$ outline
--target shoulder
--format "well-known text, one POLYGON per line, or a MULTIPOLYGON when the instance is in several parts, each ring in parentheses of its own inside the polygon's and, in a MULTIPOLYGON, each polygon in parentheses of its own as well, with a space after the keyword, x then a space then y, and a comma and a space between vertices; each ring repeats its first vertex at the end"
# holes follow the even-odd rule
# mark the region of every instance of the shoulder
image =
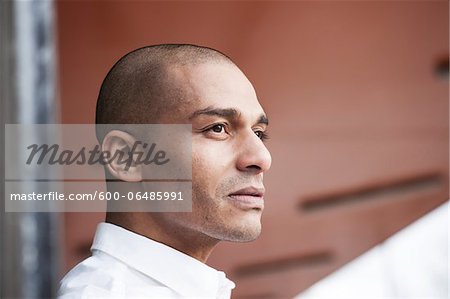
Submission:
POLYGON ((149 298, 157 296, 159 298, 177 298, 178 296, 174 291, 151 278, 135 270, 130 268, 125 264, 109 255, 99 252, 83 261, 75 267, 61 280, 58 295, 58 299, 101 298, 149 298))
POLYGON ((124 290, 124 285, 121 278, 126 270, 126 265, 112 259, 111 257, 94 255, 84 260, 67 273, 65 277, 61 280, 57 298, 80 298, 103 297, 110 297, 115 295, 121 297, 122 293, 124 290))

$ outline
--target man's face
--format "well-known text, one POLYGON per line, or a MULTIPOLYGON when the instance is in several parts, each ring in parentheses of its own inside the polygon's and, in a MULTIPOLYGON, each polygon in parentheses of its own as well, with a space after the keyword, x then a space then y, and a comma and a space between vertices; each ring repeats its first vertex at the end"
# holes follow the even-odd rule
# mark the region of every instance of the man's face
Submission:
POLYGON ((192 123, 192 197, 192 213, 177 213, 170 216, 173 224, 199 232, 216 239, 232 241, 252 241, 261 233, 261 216, 264 206, 264 198, 263 173, 269 169, 271 164, 271 156, 263 142, 267 125, 267 119, 251 84, 245 76, 235 65, 211 62, 198 65, 175 68, 170 71, 185 94, 181 107, 169 118, 179 123, 192 123))

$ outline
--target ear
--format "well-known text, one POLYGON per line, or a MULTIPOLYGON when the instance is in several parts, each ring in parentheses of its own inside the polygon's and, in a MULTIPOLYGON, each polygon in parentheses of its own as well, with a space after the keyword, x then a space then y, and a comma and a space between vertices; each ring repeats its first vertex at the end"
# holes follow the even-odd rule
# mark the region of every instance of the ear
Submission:
POLYGON ((142 149, 139 142, 130 134, 119 130, 111 130, 105 136, 102 145, 102 152, 106 154, 102 157, 105 163, 105 166, 109 173, 116 179, 128 182, 137 182, 142 181, 142 163, 135 163, 133 154, 142 149))

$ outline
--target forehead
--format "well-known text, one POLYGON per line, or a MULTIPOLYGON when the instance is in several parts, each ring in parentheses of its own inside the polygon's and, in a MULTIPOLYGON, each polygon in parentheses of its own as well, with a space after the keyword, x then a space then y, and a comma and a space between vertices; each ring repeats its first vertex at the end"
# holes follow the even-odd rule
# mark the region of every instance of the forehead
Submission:
POLYGON ((258 117, 264 112, 258 101, 255 90, 250 82, 240 69, 231 63, 221 62, 212 62, 189 66, 184 66, 174 67, 169 70, 170 74, 184 94, 183 99, 179 99, 184 111, 184 115, 187 118, 195 111, 209 107, 222 108, 232 108, 238 110, 243 117, 254 118, 258 117))

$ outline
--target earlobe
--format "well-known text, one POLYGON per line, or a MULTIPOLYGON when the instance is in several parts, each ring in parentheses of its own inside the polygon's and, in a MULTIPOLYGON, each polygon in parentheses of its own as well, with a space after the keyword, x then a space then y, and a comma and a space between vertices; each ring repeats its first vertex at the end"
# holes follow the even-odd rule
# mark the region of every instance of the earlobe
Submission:
POLYGON ((111 176, 117 180, 129 182, 137 182, 142 181, 142 165, 136 162, 135 164, 134 155, 139 150, 138 148, 140 143, 130 134, 119 130, 112 130, 105 135, 102 144, 102 157, 103 163, 111 176))

